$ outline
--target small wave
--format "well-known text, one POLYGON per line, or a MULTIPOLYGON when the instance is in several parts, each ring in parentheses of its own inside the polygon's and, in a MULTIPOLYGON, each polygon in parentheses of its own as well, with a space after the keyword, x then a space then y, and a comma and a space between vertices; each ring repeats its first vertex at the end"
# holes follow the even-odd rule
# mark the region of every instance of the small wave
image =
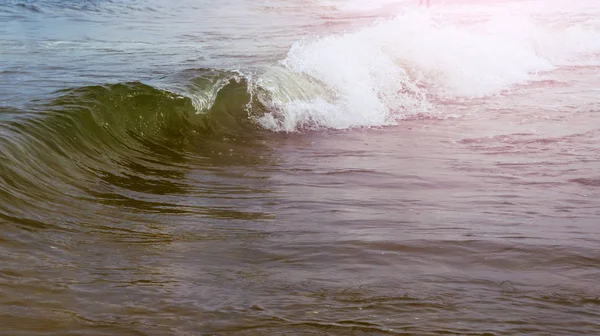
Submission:
POLYGON ((15 5, 17 6, 15 7, 21 8, 21 9, 36 13, 41 13, 42 11, 40 8, 32 4, 19 3, 15 5))
POLYGON ((118 202, 135 204, 160 211, 176 211, 155 202, 135 198, 130 193, 157 195, 185 193, 185 186, 179 183, 188 155, 212 157, 221 150, 225 138, 250 139, 258 129, 248 116, 247 107, 251 99, 246 81, 230 79, 216 94, 213 104, 202 113, 198 113, 192 100, 188 97, 136 82, 97 86, 89 86, 58 91, 55 99, 38 103, 26 109, 0 108, 0 179, 0 193, 4 201, 0 208, 0 213, 16 218, 36 220, 18 210, 25 208, 68 208, 69 199, 104 198, 118 202), (194 148, 194 153, 190 155, 190 148, 194 148), (128 191, 123 193, 112 189, 128 191))
POLYGON ((569 181, 575 183, 585 186, 590 187, 600 187, 600 178, 576 178, 578 179, 573 179, 569 181))
POLYGON ((110 0, 97 0, 75 1, 65 1, 51 0, 33 1, 25 0, 18 3, 14 3, 13 7, 15 11, 43 14, 59 15, 66 14, 96 13, 119 14, 138 11, 139 12, 152 12, 156 11, 152 7, 145 3, 129 2, 118 2, 110 0))

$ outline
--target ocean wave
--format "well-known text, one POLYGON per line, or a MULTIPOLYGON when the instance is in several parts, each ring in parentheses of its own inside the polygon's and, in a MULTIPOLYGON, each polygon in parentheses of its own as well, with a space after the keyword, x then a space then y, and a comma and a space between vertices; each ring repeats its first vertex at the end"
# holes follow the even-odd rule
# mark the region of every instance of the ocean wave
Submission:
POLYGON ((185 193, 185 187, 178 182, 184 171, 188 160, 206 161, 208 166, 221 162, 225 164, 251 164, 252 156, 228 161, 220 158, 223 152, 231 154, 228 149, 246 145, 245 139, 254 139, 259 128, 248 118, 247 106, 251 99, 246 81, 231 79, 218 92, 211 107, 199 114, 191 98, 137 82, 75 88, 55 92, 55 99, 38 101, 24 109, 0 108, 0 146, 1 150, 0 175, 0 191, 4 201, 0 207, 0 213, 16 218, 36 220, 25 213, 13 213, 18 209, 38 207, 51 214, 53 208, 68 208, 69 202, 101 198, 111 202, 138 204, 160 211, 173 211, 164 206, 133 197, 131 193, 162 195, 185 193), (235 144, 226 139, 237 139, 235 144))
POLYGON ((0 110, 0 145, 2 149, 1 169, 10 195, 26 189, 16 184, 38 185, 46 182, 46 190, 52 190, 51 181, 58 175, 72 180, 73 185, 87 174, 116 176, 129 158, 140 157, 146 161, 177 165, 188 154, 186 145, 214 137, 213 147, 224 137, 241 137, 265 130, 280 132, 383 126, 419 116, 444 117, 443 104, 451 100, 478 98, 495 95, 545 77, 540 74, 558 67, 584 64, 600 51, 600 35, 590 22, 544 23, 525 17, 494 16, 488 20, 458 23, 417 10, 349 32, 302 40, 292 45, 286 57, 279 63, 249 71, 227 71, 215 69, 189 69, 167 79, 158 79, 152 86, 136 82, 71 88, 54 93, 54 98, 32 102, 30 106, 15 112, 9 108, 0 110))

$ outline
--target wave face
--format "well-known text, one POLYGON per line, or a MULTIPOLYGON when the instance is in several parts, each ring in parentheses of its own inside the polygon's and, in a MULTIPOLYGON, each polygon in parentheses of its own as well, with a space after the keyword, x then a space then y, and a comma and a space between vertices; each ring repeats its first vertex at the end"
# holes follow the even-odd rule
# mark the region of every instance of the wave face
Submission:
MULTIPOLYGON (((61 90, 51 101, 40 101, 24 110, 4 108, 0 112, 1 146, 0 176, 3 181, 0 189, 3 199, 0 209, 0 215, 5 219, 42 225, 56 222, 61 209, 86 200, 125 203, 133 198, 123 196, 132 193, 139 193, 138 202, 148 197, 143 195, 159 195, 185 193, 184 187, 175 182, 180 177, 188 159, 212 160, 224 150, 226 136, 241 142, 248 138, 256 138, 257 127, 248 119, 247 106, 251 100, 246 81, 229 76, 212 99, 212 105, 200 114, 191 98, 136 82, 61 90), (42 212, 46 218, 40 219, 42 212), (30 217, 37 213, 38 218, 30 217)), ((219 77, 226 77, 228 73, 221 73, 219 77)))

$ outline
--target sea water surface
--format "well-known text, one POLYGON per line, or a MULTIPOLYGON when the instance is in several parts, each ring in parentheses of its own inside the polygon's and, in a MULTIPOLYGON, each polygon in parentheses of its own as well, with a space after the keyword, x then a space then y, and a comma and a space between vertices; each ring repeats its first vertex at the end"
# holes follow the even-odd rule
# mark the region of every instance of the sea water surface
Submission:
POLYGON ((85 0, 10 0, 0 2, 0 335, 600 335, 600 3, 595 0, 432 0, 431 8, 418 8, 417 1, 385 0, 85 0))

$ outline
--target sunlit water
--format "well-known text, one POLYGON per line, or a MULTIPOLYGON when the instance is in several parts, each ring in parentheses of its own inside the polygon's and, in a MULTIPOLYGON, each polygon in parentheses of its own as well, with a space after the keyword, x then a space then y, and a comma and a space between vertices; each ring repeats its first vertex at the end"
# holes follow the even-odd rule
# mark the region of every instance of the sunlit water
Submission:
POLYGON ((3 1, 0 14, 0 335, 600 335, 600 79, 600 5, 595 1, 516 1, 432 0, 431 9, 417 8, 417 1, 291 0, 174 1, 42 1, 3 1))

